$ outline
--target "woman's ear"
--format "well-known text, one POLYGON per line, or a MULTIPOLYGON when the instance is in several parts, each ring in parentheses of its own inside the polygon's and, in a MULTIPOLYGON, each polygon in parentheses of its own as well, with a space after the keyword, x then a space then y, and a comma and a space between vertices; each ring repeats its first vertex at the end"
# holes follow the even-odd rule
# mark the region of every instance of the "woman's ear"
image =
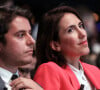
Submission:
POLYGON ((59 42, 55 41, 51 41, 50 43, 50 47, 55 51, 59 51, 57 52, 61 51, 61 48, 59 42))

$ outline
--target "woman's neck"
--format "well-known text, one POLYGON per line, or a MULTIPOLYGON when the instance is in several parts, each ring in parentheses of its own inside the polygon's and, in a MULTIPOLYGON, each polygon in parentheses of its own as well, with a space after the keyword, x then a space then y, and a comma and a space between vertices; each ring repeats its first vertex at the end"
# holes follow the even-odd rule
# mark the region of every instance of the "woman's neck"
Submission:
POLYGON ((75 68, 80 69, 79 66, 79 61, 80 57, 66 57, 67 63, 68 63, 75 67, 75 68))

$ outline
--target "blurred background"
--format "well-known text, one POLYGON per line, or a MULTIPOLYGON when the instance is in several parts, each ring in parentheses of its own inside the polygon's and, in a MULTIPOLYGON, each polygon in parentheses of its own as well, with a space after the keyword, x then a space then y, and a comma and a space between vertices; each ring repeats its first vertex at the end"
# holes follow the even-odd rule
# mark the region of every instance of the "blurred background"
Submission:
MULTIPOLYGON (((76 9, 79 13, 84 23, 86 31, 87 31, 88 41, 90 49, 90 53, 89 55, 85 57, 84 61, 91 64, 99 67, 100 69, 100 0, 10 0, 16 5, 20 6, 20 7, 29 9, 33 13, 33 17, 31 21, 32 21, 32 35, 35 40, 36 40, 37 36, 38 29, 39 23, 40 19, 41 21, 41 16, 46 12, 51 9, 56 7, 59 6, 65 5, 70 6, 76 9)), ((0 0, 0 4, 4 3, 6 3, 4 2, 8 0, 0 0)), ((10 3, 9 3, 7 4, 12 4, 10 3)))
POLYGON ((55 7, 63 5, 66 5, 74 7, 79 13, 81 17, 82 18, 85 25, 85 28, 87 32, 88 37, 88 41, 90 49, 90 53, 89 55, 85 57, 84 62, 86 62, 99 67, 100 69, 100 0, 13 0, 15 5, 21 6, 21 7, 30 9, 32 11, 33 15, 32 24, 33 22, 33 32, 32 37, 36 39, 38 30, 38 25, 39 27, 38 22, 42 19, 40 19, 43 14, 49 10, 55 7))
POLYGON ((46 11, 53 8, 62 4, 64 4, 75 7, 83 5, 81 6, 85 6, 92 10, 96 13, 100 15, 100 0, 14 0, 15 4, 17 4, 21 6, 24 5, 25 8, 25 4, 27 6, 28 4, 33 12, 34 10, 34 14, 38 17, 46 11))

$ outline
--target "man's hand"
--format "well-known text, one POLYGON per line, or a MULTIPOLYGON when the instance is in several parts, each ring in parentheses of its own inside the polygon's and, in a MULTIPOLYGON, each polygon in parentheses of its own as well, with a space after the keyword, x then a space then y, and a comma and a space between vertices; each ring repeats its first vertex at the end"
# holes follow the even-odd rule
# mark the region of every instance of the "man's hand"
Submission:
POLYGON ((16 79, 11 82, 10 84, 12 88, 12 90, 43 90, 43 89, 40 85, 33 81, 33 80, 21 77, 20 77, 16 79))

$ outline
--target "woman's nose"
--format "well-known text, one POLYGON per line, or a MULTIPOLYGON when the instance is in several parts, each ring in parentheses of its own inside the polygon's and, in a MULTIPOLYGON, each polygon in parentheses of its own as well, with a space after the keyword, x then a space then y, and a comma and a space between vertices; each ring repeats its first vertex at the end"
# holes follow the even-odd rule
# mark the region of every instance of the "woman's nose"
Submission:
POLYGON ((79 38, 83 38, 87 36, 87 34, 85 30, 81 29, 78 30, 79 38))

